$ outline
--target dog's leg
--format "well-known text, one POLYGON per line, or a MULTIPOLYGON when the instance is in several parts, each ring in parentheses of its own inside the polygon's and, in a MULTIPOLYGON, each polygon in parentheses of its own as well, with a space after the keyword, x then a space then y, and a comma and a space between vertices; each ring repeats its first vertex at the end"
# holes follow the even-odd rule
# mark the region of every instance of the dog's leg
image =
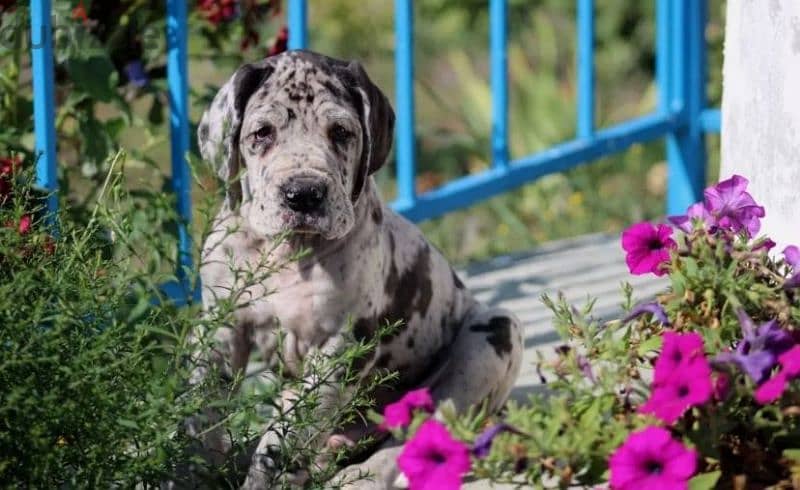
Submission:
MULTIPOLYGON (((195 355, 190 384, 195 385, 208 381, 210 376, 220 377, 211 381, 219 384, 220 396, 225 395, 227 390, 237 390, 237 385, 233 382, 244 371, 251 348, 250 327, 246 324, 231 326, 224 326, 216 329, 210 339, 205 339, 202 329, 194 332, 190 341, 194 346, 195 355), (211 345, 202 345, 208 341, 211 345)), ((231 443, 222 427, 216 426, 223 416, 217 410, 207 407, 200 413, 185 420, 183 426, 183 431, 196 442, 189 450, 212 467, 219 467, 225 460, 230 449, 231 443)), ((186 463, 177 468, 177 481, 170 484, 171 488, 201 488, 203 475, 209 468, 197 468, 193 463, 186 463)))
MULTIPOLYGON (((523 347, 520 324, 514 315, 504 309, 479 307, 464 322, 452 346, 448 351, 448 360, 442 372, 438 374, 430 389, 434 400, 438 402, 448 399, 453 401, 457 410, 462 413, 470 407, 484 403, 491 412, 495 412, 503 406, 514 384, 520 368, 523 347)), ((395 441, 388 441, 363 463, 346 468, 336 476, 338 480, 358 478, 359 473, 372 475, 371 479, 358 481, 343 487, 348 490, 392 490, 399 474, 396 461, 403 448, 395 441)))
MULTIPOLYGON (((286 421, 270 428, 262 437, 253 455, 247 477, 242 489, 267 489, 275 475, 275 463, 273 457, 283 444, 291 447, 294 442, 317 447, 326 452, 326 442, 333 427, 326 427, 332 413, 351 397, 352 390, 341 386, 339 381, 340 369, 334 369, 329 360, 344 347, 346 340, 344 336, 336 335, 328 340, 320 347, 312 350, 304 360, 303 392, 312 392, 317 399, 313 420, 305 421, 308 425, 302 432, 286 425, 286 421), (320 425, 314 425, 314 420, 320 425)), ((302 394, 292 391, 283 394, 281 402, 284 412, 291 410, 302 394)), ((315 463, 322 464, 326 462, 324 456, 315 463)), ((335 450, 335 440, 328 444, 335 450)))

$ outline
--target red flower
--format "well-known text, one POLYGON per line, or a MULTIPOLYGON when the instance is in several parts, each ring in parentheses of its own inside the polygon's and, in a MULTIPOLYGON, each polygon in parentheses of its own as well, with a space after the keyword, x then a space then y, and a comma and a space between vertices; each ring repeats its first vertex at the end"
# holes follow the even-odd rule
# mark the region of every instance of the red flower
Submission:
POLYGON ((6 158, 0 158, 0 203, 4 202, 6 198, 11 194, 13 175, 19 167, 22 161, 18 158, 4 157, 6 158))
POLYGON ((205 18, 214 25, 218 25, 224 22, 228 22, 232 20, 236 17, 238 9, 237 0, 198 0, 197 7, 205 18))
POLYGON ((268 52, 269 56, 280 54, 288 49, 288 29, 285 25, 282 26, 268 52))
POLYGON ((72 13, 72 18, 76 20, 81 20, 85 24, 89 23, 89 18, 85 7, 82 0, 80 0, 77 6, 73 8, 72 13))
POLYGON ((18 231, 20 235, 25 235, 29 233, 31 229, 32 223, 32 219, 30 215, 23 215, 20 219, 18 226, 18 231))

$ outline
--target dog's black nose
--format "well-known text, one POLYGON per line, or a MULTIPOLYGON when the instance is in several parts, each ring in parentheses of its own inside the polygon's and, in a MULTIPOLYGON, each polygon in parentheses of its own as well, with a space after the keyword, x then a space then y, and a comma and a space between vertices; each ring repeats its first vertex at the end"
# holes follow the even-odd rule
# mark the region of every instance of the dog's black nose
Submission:
POLYGON ((317 211, 322 205, 327 193, 327 186, 323 183, 315 179, 297 178, 299 179, 292 179, 281 187, 286 205, 292 210, 297 212, 308 213, 317 211))

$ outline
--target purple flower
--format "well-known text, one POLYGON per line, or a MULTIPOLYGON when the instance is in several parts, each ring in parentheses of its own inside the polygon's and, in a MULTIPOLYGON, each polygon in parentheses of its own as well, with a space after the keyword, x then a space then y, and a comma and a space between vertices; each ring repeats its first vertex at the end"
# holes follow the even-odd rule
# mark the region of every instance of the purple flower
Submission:
POLYGON ((718 226, 736 232, 745 230, 750 237, 755 236, 760 228, 760 219, 765 216, 764 208, 757 205, 753 198, 746 190, 748 183, 747 179, 738 175, 733 175, 732 177, 706 189, 704 193, 706 208, 715 219, 718 226))
POLYGON ((694 221, 699 221, 705 226, 709 225, 713 226, 715 221, 711 215, 706 209, 704 203, 699 202, 688 207, 686 215, 672 216, 668 217, 668 221, 669 221, 682 231, 686 233, 690 233, 693 231, 694 221))
POLYGON ((742 340, 738 342, 734 352, 725 352, 715 356, 714 364, 726 364, 731 363, 736 365, 749 376, 755 383, 760 384, 768 377, 770 372, 777 362, 779 356, 793 346, 793 340, 791 334, 782 329, 774 319, 764 323, 756 328, 752 320, 741 308, 737 313, 743 334, 742 340))
POLYGON ((478 458, 484 458, 489 455, 494 438, 504 432, 510 432, 516 434, 523 434, 521 432, 512 426, 506 423, 498 423, 488 428, 476 437, 472 450, 473 454, 478 458))
POLYGON ((766 404, 776 400, 781 396, 791 380, 800 376, 800 346, 796 346, 781 355, 778 360, 781 368, 775 375, 760 385, 758 389, 754 392, 754 396, 757 402, 761 404, 766 404))
POLYGON ((141 88, 145 86, 149 83, 149 78, 141 60, 134 60, 125 65, 124 70, 129 81, 135 86, 141 88))
POLYGON ((784 288, 789 289, 800 287, 800 249, 796 246, 792 245, 785 248, 783 252, 785 261, 792 269, 792 276, 789 277, 784 284, 784 288))
POLYGON ((642 303, 633 308, 631 311, 622 321, 626 323, 644 314, 648 313, 652 314, 655 318, 665 326, 670 326, 670 322, 663 307, 654 301, 655 302, 642 303))
POLYGON ((657 384, 662 384, 674 373, 684 368, 684 367, 693 365, 698 362, 705 363, 704 346, 703 338, 695 332, 691 332, 682 334, 670 331, 665 331, 662 336, 663 340, 662 345, 661 352, 656 361, 654 367, 654 382, 657 384))
POLYGON ((686 215, 672 216, 667 219, 685 233, 691 233, 693 226, 693 220, 699 220, 713 233, 718 227, 736 232, 744 230, 750 237, 755 236, 760 228, 760 219, 765 216, 764 208, 758 205, 747 191, 748 179, 738 175, 733 175, 732 177, 713 186, 706 188, 704 192, 704 201, 693 204, 688 209, 686 215))
POLYGON ((626 262, 631 273, 637 275, 652 273, 660 277, 667 272, 664 267, 669 260, 669 251, 677 246, 671 236, 673 231, 671 227, 662 224, 654 225, 648 222, 642 222, 633 225, 624 231, 621 239, 622 247, 626 252, 626 262))
POLYGON ((798 269, 800 269, 800 248, 794 245, 790 245, 784 249, 783 254, 784 254, 785 262, 791 266, 794 272, 800 272, 798 269))
POLYGON ((380 426, 384 430, 407 427, 411 422, 415 411, 423 411, 429 413, 433 413, 435 409, 435 404, 427 388, 420 388, 420 389, 409 391, 399 400, 384 407, 384 419, 380 426))

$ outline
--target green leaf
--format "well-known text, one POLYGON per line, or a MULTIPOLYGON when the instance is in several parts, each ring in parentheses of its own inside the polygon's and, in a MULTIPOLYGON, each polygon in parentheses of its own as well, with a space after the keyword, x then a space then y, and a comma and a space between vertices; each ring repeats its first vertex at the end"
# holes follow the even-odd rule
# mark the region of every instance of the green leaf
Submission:
POLYGON ((139 429, 139 428, 138 424, 134 421, 121 418, 117 420, 117 423, 122 426, 125 427, 133 429, 139 429))
POLYGON ((785 449, 782 454, 784 458, 790 459, 796 461, 800 461, 800 449, 785 449))
POLYGON ((721 475, 721 471, 714 471, 712 472, 698 474, 689 480, 689 490, 710 490, 714 488, 721 475))
POLYGON ((662 336, 654 336, 649 338, 640 344, 637 350, 637 353, 640 357, 649 352, 654 351, 660 348, 662 343, 662 336))
POLYGON ((87 93, 95 99, 104 102, 109 102, 116 96, 116 89, 117 75, 114 66, 106 53, 95 51, 86 56, 67 59, 66 69, 70 78, 78 88, 87 93))

